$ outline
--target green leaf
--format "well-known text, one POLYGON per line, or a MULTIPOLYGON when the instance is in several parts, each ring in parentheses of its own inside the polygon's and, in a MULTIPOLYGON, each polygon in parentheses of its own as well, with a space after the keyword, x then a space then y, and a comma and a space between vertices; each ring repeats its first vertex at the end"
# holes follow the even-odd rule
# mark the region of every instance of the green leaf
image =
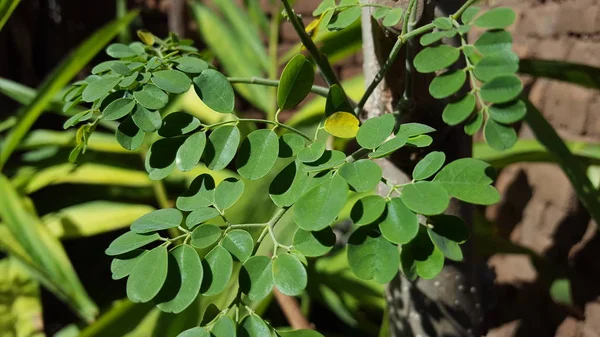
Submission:
POLYGON ((126 149, 132 151, 137 149, 143 144, 145 137, 145 133, 136 125, 131 117, 129 117, 122 121, 116 131, 116 139, 121 146, 126 149))
POLYGON ((108 94, 122 79, 119 77, 108 76, 97 80, 93 82, 88 84, 85 88, 82 94, 82 100, 85 102, 91 102, 95 101, 108 94))
POLYGON ((133 73, 132 72, 128 66, 120 62, 119 62, 112 64, 111 67, 110 67, 112 71, 120 75, 127 76, 131 75, 133 73))
POLYGON ((408 244, 401 247, 400 256, 400 269, 409 280, 414 280, 418 276, 424 279, 431 279, 437 276, 442 270, 444 263, 444 254, 436 247, 433 244, 427 235, 424 230, 420 230, 416 238, 408 244))
POLYGON ((218 210, 214 208, 210 207, 198 207, 187 216, 186 221, 186 227, 189 229, 193 229, 197 225, 203 223, 216 217, 220 214, 218 210))
POLYGON ((126 116, 132 111, 135 106, 135 101, 130 98, 121 98, 111 102, 102 112, 104 119, 109 120, 116 120, 126 116))
POLYGON ((435 174, 443 165, 446 157, 444 153, 439 151, 435 151, 428 154, 422 159, 418 163, 413 170, 412 176, 414 180, 423 180, 428 178, 435 174))
POLYGON ((169 252, 169 270, 163 291, 160 292, 156 300, 158 308, 164 312, 178 314, 190 306, 195 300, 199 293, 200 287, 203 277, 203 269, 201 261, 196 250, 188 245, 184 244, 176 247, 169 252))
POLYGON ((580 161, 575 157, 555 130, 535 107, 531 102, 526 101, 528 112, 526 116, 526 121, 535 134, 537 139, 556 157, 559 164, 569 179, 577 194, 579 199, 586 208, 595 221, 600 221, 600 202, 598 196, 598 191, 590 181, 586 174, 585 170, 582 166, 580 161))
POLYGON ((283 207, 291 206, 298 200, 304 192, 309 182, 309 176, 303 169, 303 165, 298 161, 294 161, 286 166, 272 181, 269 187, 269 194, 271 199, 276 206, 283 207))
POLYGON ((277 102, 279 109, 283 110, 292 109, 297 105, 309 94, 314 82, 314 69, 308 60, 303 55, 299 54, 290 60, 282 72, 279 85, 277 91, 277 102))
POLYGON ((135 110, 131 116, 134 122, 139 128, 145 132, 153 132, 157 130, 161 127, 162 121, 161 115, 158 111, 154 110, 149 110, 145 108, 138 103, 135 110))
POLYGON ((127 296, 133 303, 145 303, 150 301, 158 294, 166 279, 168 270, 168 254, 165 246, 160 246, 151 250, 140 259, 133 269, 127 281, 127 296))
POLYGON ((495 121, 499 123, 506 124, 510 124, 515 123, 523 119, 527 112, 527 108, 525 104, 522 100, 518 100, 503 104, 494 104, 488 108, 488 113, 491 118, 495 121))
POLYGON ((350 236, 347 247, 347 257, 350 268, 357 277, 364 280, 370 280, 374 279, 377 283, 384 284, 390 282, 398 272, 399 260, 397 247, 389 242, 385 238, 369 228, 365 227, 361 227, 350 236))
POLYGON ((381 145, 373 152, 369 153, 369 158, 381 158, 387 156, 406 145, 409 137, 405 134, 399 134, 394 137, 381 145))
POLYGON ((160 235, 156 233, 148 234, 139 234, 132 232, 126 232, 113 241, 105 251, 105 254, 111 256, 115 256, 127 253, 135 250, 160 239, 160 235))
POLYGON ((236 164, 238 173, 244 178, 251 180, 256 180, 261 178, 269 173, 278 157, 279 145, 277 134, 273 130, 267 129, 252 131, 242 143, 237 155, 236 164))
POLYGON ((493 148, 500 151, 505 150, 511 148, 515 144, 517 140, 517 136, 516 131, 512 127, 500 124, 496 122, 492 119, 488 118, 485 124, 484 131, 484 136, 487 143, 493 148))
POLYGON ((456 62, 460 56, 460 51, 457 49, 448 45, 441 45, 434 47, 428 47, 419 52, 414 59, 414 65, 417 70, 422 73, 430 73, 441 70, 450 66, 456 62))
POLYGON ((193 211, 199 208, 210 206, 214 203, 214 198, 215 182, 212 176, 205 174, 201 174, 192 181, 188 190, 178 197, 176 201, 176 207, 183 211, 193 211))
POLYGON ((265 256, 253 256, 244 262, 240 275, 240 287, 243 292, 248 295, 248 298, 253 301, 259 301, 266 297, 272 290, 274 285, 273 283, 272 260, 265 256))
POLYGON ((132 57, 137 55, 130 47, 124 44, 118 43, 114 43, 116 44, 112 44, 106 49, 106 53, 110 56, 114 58, 127 58, 132 57))
POLYGON ((467 241, 470 236, 469 230, 467 224, 459 217, 443 214, 445 215, 439 215, 428 218, 427 232, 431 240, 438 249, 448 258, 455 261, 463 261, 463 255, 459 245, 467 241))
POLYGON ((0 32, 7 21, 10 17, 15 8, 17 7, 20 2, 20 0, 9 0, 7 1, 2 1, 2 3, 0 3, 0 32))
POLYGON ((273 281, 276 288, 282 293, 289 296, 299 296, 307 286, 307 273, 302 263, 293 255, 287 253, 278 255, 275 258, 272 265, 273 281))
POLYGON ((345 112, 349 113, 353 112, 353 108, 349 103, 346 94, 341 86, 337 84, 333 84, 329 89, 326 100, 325 107, 325 115, 329 116, 337 112, 345 112))
POLYGON ((360 146, 369 149, 375 149, 385 141, 389 137, 393 130, 395 125, 395 117, 391 114, 385 114, 381 116, 369 119, 363 123, 358 132, 356 138, 360 146))
POLYGON ((263 320, 263 319, 253 313, 243 319, 241 323, 238 327, 238 337, 256 337, 271 336, 271 330, 263 320))
POLYGON ((131 22, 137 14, 137 12, 132 12, 119 19, 109 23, 97 31, 81 44, 65 59, 60 63, 40 86, 37 94, 34 99, 21 109, 16 115, 20 116, 18 123, 11 131, 5 139, 0 150, 0 168, 5 164, 11 154, 33 124, 52 101, 57 93, 75 76, 79 73, 82 68, 109 42, 113 39, 120 30, 131 22))
POLYGON ((178 169, 183 172, 187 172, 192 170, 199 162, 204 150, 206 143, 206 134, 203 132, 197 132, 188 137, 179 148, 177 151, 175 161, 178 169))
POLYGON ((316 17, 317 16, 319 16, 332 7, 336 6, 335 5, 335 0, 322 0, 324 1, 320 2, 316 9, 312 12, 312 15, 316 17))
POLYGON ((550 295, 553 301, 560 304, 564 305, 569 306, 573 305, 573 299, 570 280, 567 278, 557 279, 553 280, 550 289, 550 295))
POLYGON ((436 77, 432 81, 429 87, 429 91, 432 96, 437 99, 445 98, 454 94, 460 90, 463 86, 466 80, 466 72, 463 70, 456 70, 454 71, 447 72, 436 77))
POLYGON ((313 162, 305 163, 303 167, 305 172, 318 172, 334 168, 341 165, 345 162, 346 158, 345 153, 340 151, 334 150, 326 150, 321 157, 317 160, 313 162))
POLYGON ((307 257, 316 257, 325 255, 332 249, 336 242, 336 237, 333 231, 330 227, 327 227, 319 231, 306 231, 299 228, 295 233, 293 239, 293 247, 307 257))
POLYGON ((133 95, 137 102, 143 106, 149 109, 153 110, 157 110, 165 107, 169 100, 168 95, 163 91, 156 86, 152 84, 146 84, 142 89, 134 92, 133 95))
POLYGON ((435 19, 432 22, 436 28, 443 30, 449 30, 453 28, 453 24, 451 19, 447 17, 439 17, 435 19))
POLYGON ((344 29, 348 27, 353 23, 359 19, 361 14, 361 9, 358 5, 354 7, 350 7, 340 12, 335 14, 327 26, 330 31, 335 31, 344 29))
POLYGON ((486 12, 480 16, 475 20, 474 24, 482 28, 491 30, 496 29, 503 29, 513 24, 516 19, 516 15, 514 11, 510 8, 498 7, 499 8, 494 8, 486 12))
POLYGON ((486 55, 494 54, 495 53, 510 52, 512 48, 512 43, 513 41, 512 36, 509 32, 502 30, 496 31, 488 31, 483 33, 477 40, 474 45, 481 54, 486 55))
POLYGON ((494 204, 500 200, 500 196, 498 192, 491 184, 494 180, 489 176, 492 174, 490 165, 482 161, 471 158, 463 158, 450 163, 443 168, 435 177, 434 181, 440 183, 443 187, 451 196, 463 201, 475 204, 486 205, 494 204))
POLYGON ((223 239, 221 244, 226 250, 230 252, 232 256, 236 258, 238 261, 243 262, 247 260, 252 254, 254 247, 254 242, 252 237, 247 231, 239 229, 235 229, 228 232, 223 239))
POLYGON ((223 315, 216 321, 214 325, 211 329, 211 336, 218 337, 236 337, 236 330, 234 321, 229 316, 223 315))
POLYGON ((298 154, 297 159, 302 162, 313 162, 317 160, 322 156, 325 151, 325 142, 314 142, 300 151, 298 154))
POLYGON ((170 69, 171 70, 163 70, 154 72, 152 77, 152 81, 156 86, 165 91, 171 93, 180 94, 184 93, 188 91, 191 85, 191 81, 188 76, 183 73, 179 71, 170 69))
POLYGON ((277 333, 283 337, 323 337, 323 335, 314 330, 303 329, 305 330, 285 331, 278 331, 277 333))
POLYGON ((140 258, 148 252, 147 250, 136 249, 130 252, 117 256, 112 260, 110 270, 111 268, 112 278, 114 280, 118 280, 127 277, 131 272, 133 268, 140 258))
POLYGON ((375 222, 383 213, 385 209, 386 203, 384 198, 378 195, 372 195, 361 198, 353 205, 351 212, 351 218, 354 223, 359 226, 366 225, 375 222))
POLYGON ((193 79, 195 91, 204 104, 213 110, 222 113, 232 113, 235 105, 235 96, 233 88, 226 77, 218 71, 211 69, 205 70, 198 76, 193 79))
POLYGON ((496 77, 515 74, 519 69, 519 58, 514 52, 501 52, 488 55, 479 61, 475 67, 474 72, 477 78, 485 82, 489 81, 496 77))
POLYGON ((482 86, 480 93, 481 98, 488 102, 495 103, 504 103, 513 100, 521 93, 523 86, 520 79, 515 75, 508 75, 494 78, 482 86))
POLYGON ((239 129, 235 126, 228 125, 217 128, 210 134, 204 154, 204 158, 208 168, 214 171, 220 170, 226 167, 231 162, 235 155, 239 144, 241 135, 239 129))
POLYGON ((219 240, 221 236, 221 230, 218 226, 210 224, 206 224, 198 226, 194 229, 191 235, 191 244, 193 247, 201 249, 208 248, 219 240))
POLYGON ((427 125, 422 124, 418 123, 403 123, 405 124, 401 124, 397 136, 401 135, 405 135, 408 137, 412 137, 425 134, 431 133, 436 131, 435 129, 427 125))
POLYGON ((295 205, 293 217, 295 222, 300 228, 311 231, 320 230, 330 225, 336 218, 338 214, 343 208, 347 200, 348 186, 342 177, 335 175, 311 189, 298 200, 295 205))
POLYGON ((287 133, 279 138, 279 145, 278 156, 282 158, 288 158, 296 156, 305 146, 305 141, 303 137, 297 134, 293 133, 287 133))
POLYGON ((461 16, 461 21, 466 24, 470 23, 475 17, 480 10, 480 8, 476 6, 470 6, 465 10, 461 16))
POLYGON ((417 147, 426 147, 431 145, 433 141, 433 138, 427 135, 419 135, 419 136, 408 138, 407 143, 409 145, 411 145, 417 147))
POLYGON ((475 117, 468 120, 464 127, 464 131, 467 135, 472 136, 479 131, 481 127, 483 124, 483 115, 482 111, 478 111, 475 115, 475 117))
POLYGON ((177 64, 176 68, 184 72, 189 73, 193 73, 197 74, 200 73, 208 68, 208 64, 203 60, 195 57, 184 56, 173 60, 177 64))
POLYGON ((580 85, 589 88, 596 89, 600 88, 600 68, 579 64, 550 60, 527 59, 520 61, 519 72, 537 77, 541 77, 553 79, 580 85))
POLYGON ((393 26, 398 25, 404 14, 404 9, 401 7, 396 7, 389 11, 383 20, 382 23, 384 26, 389 27, 393 26))
POLYGON ((210 337, 210 333, 205 329, 201 327, 195 327, 184 331, 180 333, 177 337, 210 337))
POLYGON ((78 278, 64 249, 59 240, 51 234, 36 215, 21 201, 21 197, 7 178, 0 174, 0 216, 4 223, 2 236, 2 249, 18 260, 19 264, 27 268, 28 272, 33 274, 46 288, 71 307, 75 313, 85 320, 91 322, 97 314, 98 310, 96 306, 87 294, 78 278))
POLYGON ((233 261, 232 257, 226 249, 220 246, 215 246, 206 256, 203 262, 204 276, 201 288, 201 293, 205 296, 210 296, 215 295, 223 291, 226 287, 228 282, 232 275, 233 261))
POLYGON ((391 10, 391 8, 387 7, 378 7, 372 14, 373 18, 377 20, 384 18, 391 10))
POLYGON ((419 224, 417 215, 408 208, 404 203, 401 198, 392 198, 387 204, 387 213, 384 219, 379 224, 379 226, 382 236, 392 243, 403 244, 410 242, 417 234, 419 229, 419 224))
POLYGON ((448 207, 450 198, 442 184, 435 182, 422 181, 410 184, 403 187, 401 197, 405 205, 414 212, 425 215, 432 215, 439 214, 445 211, 448 207))
POLYGON ((149 233, 176 227, 180 225, 183 219, 182 213, 178 210, 174 208, 170 208, 166 209, 160 209, 147 214, 136 220, 131 226, 132 231, 139 234, 149 233))
POLYGON ((422 35, 419 42, 423 46, 428 46, 439 41, 443 38, 445 37, 445 32, 441 32, 437 31, 439 32, 433 32, 426 34, 422 35))
POLYGON ((355 162, 345 164, 340 168, 339 173, 346 181, 355 192, 366 192, 371 191, 376 188, 380 181, 382 176, 382 170, 377 164, 370 160, 362 159, 355 162))
POLYGON ((176 154, 185 139, 179 138, 162 138, 153 143, 146 155, 145 166, 146 170, 149 174, 150 179, 155 180, 160 180, 165 178, 174 171, 176 164, 176 154))
POLYGON ((442 114, 442 118, 445 123, 451 126, 454 126, 459 124, 466 120, 472 113, 474 111, 476 104, 476 97, 471 93, 469 93, 460 99, 452 103, 449 103, 444 109, 442 114))
POLYGON ((216 188, 214 194, 215 205, 219 210, 223 211, 231 207, 239 200, 243 193, 245 185, 243 181, 235 178, 227 178, 220 183, 216 188))
POLYGON ((187 134, 196 130, 201 126, 201 122, 195 117, 187 113, 183 112, 175 112, 166 116, 158 132, 159 135, 163 137, 174 137, 187 134))

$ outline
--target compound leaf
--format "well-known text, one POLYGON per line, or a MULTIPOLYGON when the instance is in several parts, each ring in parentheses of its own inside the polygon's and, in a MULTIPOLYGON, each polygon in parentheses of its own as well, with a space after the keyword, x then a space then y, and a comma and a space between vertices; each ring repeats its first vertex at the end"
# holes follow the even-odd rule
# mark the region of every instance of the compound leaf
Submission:
POLYGON ((491 177, 491 169, 490 165, 480 160, 469 158, 464 158, 455 161, 445 166, 434 178, 434 182, 440 183, 443 187, 451 196, 463 201, 475 204, 486 205, 490 205, 499 201, 500 197, 498 192, 494 187, 490 185, 493 181, 491 177))
POLYGON ((391 114, 385 114, 378 117, 367 119, 359 129, 356 138, 360 146, 369 149, 375 149, 385 141, 389 137, 393 130, 395 125, 395 117, 391 114))

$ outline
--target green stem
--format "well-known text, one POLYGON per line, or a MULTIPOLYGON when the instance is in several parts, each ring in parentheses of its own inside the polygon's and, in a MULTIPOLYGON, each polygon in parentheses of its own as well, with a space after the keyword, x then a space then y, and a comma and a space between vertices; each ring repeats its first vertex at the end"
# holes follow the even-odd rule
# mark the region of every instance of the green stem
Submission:
MULTIPOLYGON (((412 95, 412 75, 414 70, 412 61, 413 59, 414 43, 413 39, 407 41, 406 53, 405 60, 405 75, 404 92, 403 97, 405 101, 411 99, 412 95)), ((405 17, 405 21, 403 23, 402 35, 412 32, 416 23, 416 11, 413 11, 417 0, 411 0, 408 7, 407 13, 405 17)))
POLYGON ((279 127, 286 129, 299 135, 303 137, 312 143, 313 141, 309 136, 302 132, 294 128, 284 124, 277 121, 266 120, 260 119, 235 119, 204 126, 205 129, 209 129, 217 127, 223 125, 241 122, 251 122, 264 123, 273 125, 277 125, 279 127))
POLYGON ((466 9, 467 9, 476 2, 480 0, 468 0, 459 10, 452 15, 451 14, 451 18, 455 20, 459 19, 466 9))
POLYGON ((323 78, 330 87, 335 84, 341 85, 326 57, 322 54, 320 52, 311 38, 305 31, 303 26, 290 5, 288 0, 281 0, 286 12, 293 27, 299 36, 302 43, 314 59, 318 67, 323 78))
MULTIPOLYGON (((280 7, 276 2, 272 6, 272 16, 270 24, 269 35, 269 39, 268 52, 271 63, 269 69, 268 75, 269 79, 273 80, 277 78, 278 64, 278 44, 280 25, 280 7)), ((273 100, 270 105, 270 109, 267 114, 267 119, 274 119, 274 114, 277 108, 277 104, 276 100, 273 100)), ((274 89, 271 91, 274 98, 276 97, 276 90, 274 89)))
MULTIPOLYGON (((279 80, 266 79, 257 77, 246 78, 230 77, 228 79, 230 83, 234 84, 237 83, 254 84, 274 87, 278 87, 280 82, 279 80)), ((311 89, 311 92, 326 98, 330 89, 321 86, 313 85, 311 89)))
POLYGON ((354 162, 368 155, 371 151, 371 150, 365 148, 361 148, 359 149, 346 158, 346 161, 350 163, 354 162))

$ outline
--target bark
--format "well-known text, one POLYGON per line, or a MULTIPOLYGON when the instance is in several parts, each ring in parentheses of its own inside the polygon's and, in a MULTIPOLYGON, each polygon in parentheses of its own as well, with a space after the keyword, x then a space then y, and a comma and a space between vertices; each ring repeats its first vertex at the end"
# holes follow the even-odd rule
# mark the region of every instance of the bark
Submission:
MULTIPOLYGON (((433 280, 419 280, 413 283, 408 281, 399 275, 389 284, 386 291, 392 337, 409 336, 421 337, 436 336, 481 336, 483 332, 483 314, 482 309, 479 264, 474 258, 471 244, 467 243, 463 248, 465 259, 464 263, 451 263, 447 260, 442 273, 433 280)), ((408 85, 412 86, 409 111, 401 117, 401 122, 417 122, 429 125, 437 129, 432 146, 420 152, 399 151, 392 158, 379 161, 385 177, 396 183, 402 183, 410 181, 411 172, 418 159, 423 157, 428 151, 438 150, 446 153, 447 163, 456 159, 471 155, 471 139, 463 133, 462 128, 450 128, 441 121, 441 115, 445 102, 433 99, 428 92, 428 85, 433 77, 411 71, 408 85)), ((369 118, 391 112, 398 101, 402 98, 406 84, 406 62, 408 48, 409 59, 418 52, 418 39, 400 52, 398 59, 365 106, 365 117, 369 118)), ((362 19, 365 82, 369 84, 387 57, 396 39, 393 31, 383 29, 370 15, 372 9, 365 8, 362 19)), ((447 15, 452 13, 465 1, 455 0, 438 1, 445 6, 436 8, 436 0, 420 0, 418 13, 419 25, 430 22, 436 13, 447 15)), ((457 215, 470 222, 473 208, 453 200, 447 213, 457 215)), ((406 7, 408 0, 368 0, 372 3, 406 7)), ((387 193, 383 185, 379 193, 387 193)))

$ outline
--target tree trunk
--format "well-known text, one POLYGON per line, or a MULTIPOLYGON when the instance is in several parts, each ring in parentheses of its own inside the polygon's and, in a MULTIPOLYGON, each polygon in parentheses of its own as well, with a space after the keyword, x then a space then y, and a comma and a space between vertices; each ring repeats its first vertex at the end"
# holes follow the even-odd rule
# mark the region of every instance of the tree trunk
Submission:
MULTIPOLYGON (((393 337, 413 336, 418 337, 441 336, 481 336, 483 332, 483 315, 481 299, 480 274, 480 262, 475 261, 471 243, 462 246, 465 259, 464 263, 454 263, 447 260, 444 269, 435 279, 410 282, 399 275, 389 284, 386 291, 391 333, 393 337)), ((446 153, 447 163, 462 157, 471 156, 471 139, 463 133, 462 128, 450 128, 442 122, 441 115, 445 102, 435 100, 429 95, 428 86, 433 76, 416 73, 410 69, 410 63, 405 62, 408 54, 414 56, 419 50, 418 39, 403 48, 394 64, 365 106, 365 117, 370 118, 386 113, 390 113, 403 96, 408 81, 412 89, 408 111, 400 117, 402 122, 416 122, 429 125, 439 130, 433 135, 434 143, 423 151, 399 151, 392 158, 378 161, 386 177, 395 183, 409 183, 412 170, 417 161, 425 155, 425 151, 439 150, 446 153), (411 76, 406 79, 408 66, 411 76)), ((388 56, 397 36, 372 19, 370 15, 373 9, 366 7, 362 19, 365 82, 369 84, 388 56)), ((434 16, 447 15, 452 13, 465 1, 457 0, 448 0, 440 1, 444 6, 436 6, 436 0, 419 0, 417 14, 418 26, 431 21, 434 16)), ((457 215, 470 222, 473 208, 452 199, 448 213, 457 215)), ((406 8, 408 0, 368 0, 368 2, 406 8)), ((388 194, 382 185, 380 193, 388 194)))

